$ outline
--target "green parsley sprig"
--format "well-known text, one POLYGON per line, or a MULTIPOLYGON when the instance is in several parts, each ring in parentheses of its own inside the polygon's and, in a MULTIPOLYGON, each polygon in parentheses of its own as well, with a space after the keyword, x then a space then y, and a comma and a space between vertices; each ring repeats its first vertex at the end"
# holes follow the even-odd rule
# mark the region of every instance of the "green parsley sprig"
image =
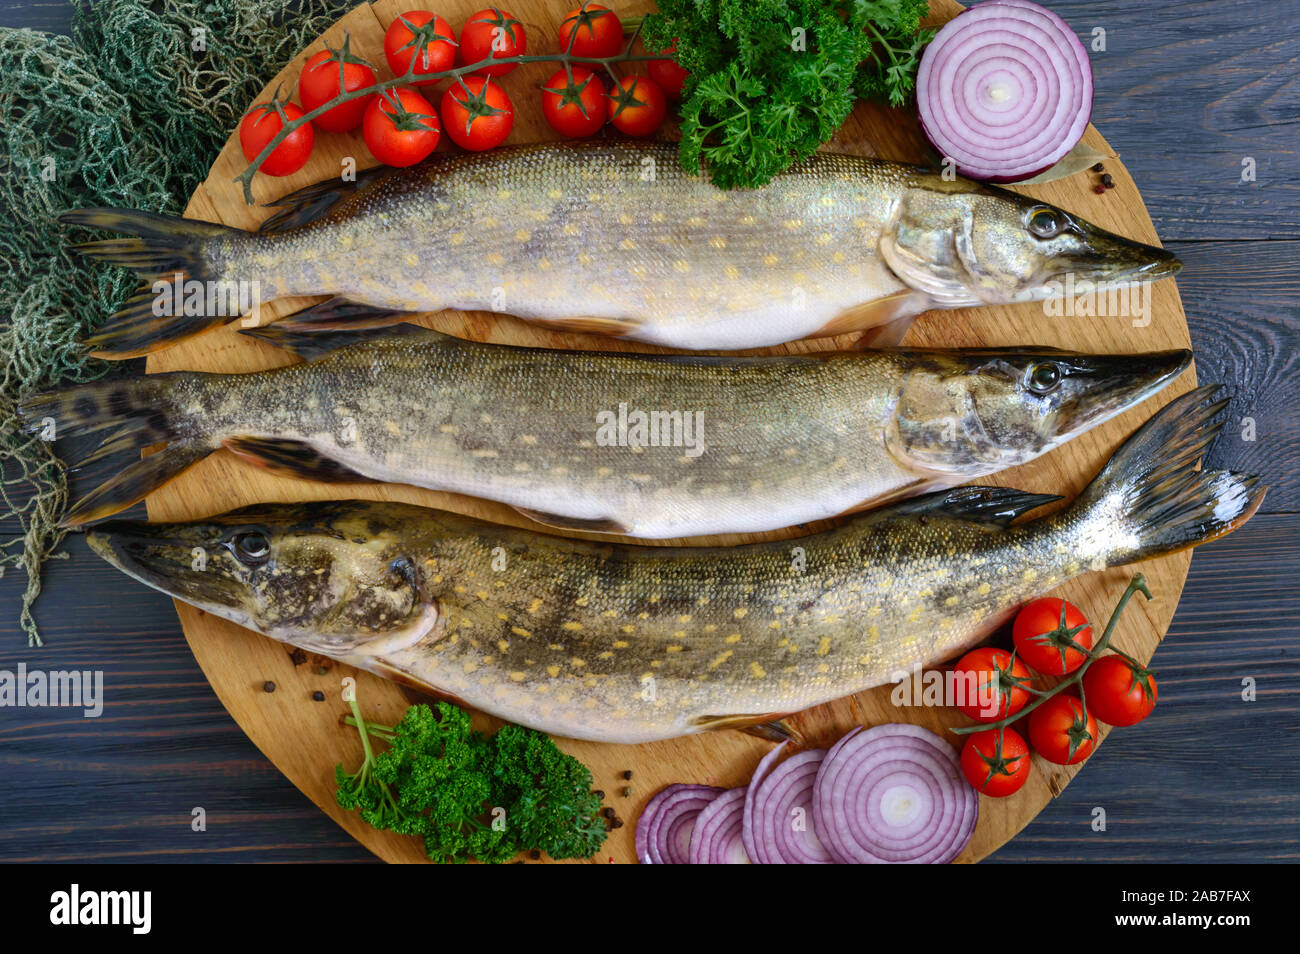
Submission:
POLYGON ((689 72, 680 107, 682 138, 679 154, 686 170, 698 173, 706 166, 713 183, 726 188, 760 186, 794 163, 810 155, 841 126, 859 98, 873 98, 899 107, 911 94, 922 49, 935 31, 918 29, 929 0, 658 0, 658 12, 645 16, 642 35, 648 50, 659 51, 675 45, 674 59, 689 72))

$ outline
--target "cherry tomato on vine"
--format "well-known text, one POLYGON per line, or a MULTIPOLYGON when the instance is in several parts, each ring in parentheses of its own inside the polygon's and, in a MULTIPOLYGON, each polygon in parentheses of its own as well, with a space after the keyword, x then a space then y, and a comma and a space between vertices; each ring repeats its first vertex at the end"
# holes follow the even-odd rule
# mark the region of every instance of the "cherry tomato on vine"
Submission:
MULTIPOLYGON (((455 33, 444 18, 426 10, 413 10, 399 15, 390 25, 384 37, 385 57, 390 68, 397 77, 405 76, 415 60, 413 76, 443 72, 453 67, 457 48, 455 33)), ((415 79, 416 85, 424 85, 438 81, 422 81, 415 79)))
POLYGON ((1157 702, 1158 692, 1154 674, 1142 666, 1136 667, 1122 656, 1106 655, 1094 662, 1083 676, 1084 695, 1090 709, 1098 719, 1113 726, 1131 726, 1145 719, 1153 710, 1157 702))
POLYGON ((1018 613, 1013 624, 1013 641, 1018 655, 1029 667, 1043 674, 1062 675, 1075 671, 1086 659, 1087 655, 1071 645, 1072 643, 1088 651, 1092 646, 1093 634, 1086 618, 1078 608, 1058 598, 1040 598, 1027 603, 1018 613))
MULTIPOLYGON (((658 59, 648 61, 647 70, 651 79, 658 83, 666 96, 674 100, 681 99, 683 84, 690 72, 682 68, 674 59, 658 59)), ((676 51, 676 43, 658 53, 669 54, 676 51)))
MULTIPOLYGON (((526 51, 526 34, 522 22, 512 14, 500 8, 493 7, 482 10, 472 15, 462 30, 460 38, 459 57, 460 65, 471 65, 490 57, 495 59, 523 55, 526 51)), ((484 67, 474 73, 479 76, 503 76, 516 68, 516 63, 484 67)))
POLYGON ((570 11, 560 26, 558 48, 562 51, 568 50, 575 56, 597 58, 612 57, 622 52, 624 44, 622 24, 617 15, 605 6, 593 3, 584 3, 580 8, 570 11))
POLYGON ((1028 746, 1020 734, 1008 727, 1001 730, 989 729, 969 735, 963 745, 960 758, 961 768, 968 782, 977 790, 991 797, 1006 797, 1018 791, 1024 784, 1030 772, 1031 760, 1028 746))
MULTIPOLYGON (((305 111, 293 103, 279 103, 273 101, 256 105, 242 118, 239 128, 240 146, 247 160, 253 161, 286 124, 302 117, 305 111)), ((307 122, 288 134, 260 166, 258 170, 272 176, 287 176, 302 168, 310 156, 314 146, 314 131, 311 123, 307 122)))
POLYGON ((366 111, 363 127, 363 134, 367 146, 376 159, 389 166, 404 167, 412 165, 426 158, 436 148, 441 132, 438 118, 433 106, 420 94, 409 88, 399 88, 375 97, 366 111))
POLYGON ((552 75, 542 89, 542 104, 544 116, 552 128, 566 137, 575 138, 590 136, 603 126, 607 117, 608 102, 602 82, 589 70, 574 65, 571 78, 564 68, 552 75))
MULTIPOLYGON (((376 75, 370 66, 349 51, 349 40, 345 38, 343 46, 337 50, 328 47, 308 59, 299 78, 298 91, 304 111, 309 112, 333 99, 343 91, 351 91, 375 84, 376 75), (340 91, 340 64, 342 65, 343 89, 340 91)), ((345 132, 355 129, 361 122, 367 106, 374 97, 370 95, 343 103, 318 116, 312 121, 314 126, 328 132, 345 132)))
POLYGON ((449 88, 443 96, 440 107, 444 126, 451 139, 463 148, 477 152, 495 147, 506 139, 513 125, 513 106, 505 91, 489 77, 470 76, 464 79, 464 85, 458 83, 449 88))
POLYGON ((967 716, 981 722, 995 722, 1017 713, 1028 703, 1030 693, 1020 686, 1029 682, 1031 673, 1023 663, 1004 650, 989 648, 971 650, 959 660, 954 669, 964 697, 957 707, 967 716))
POLYGON ((1091 712, 1086 710, 1081 700, 1071 695, 1061 694, 1050 698, 1029 715, 1029 740, 1036 752, 1049 761, 1062 765, 1079 763, 1086 759, 1095 747, 1098 736, 1097 723, 1091 712))
POLYGON ((655 82, 646 76, 625 76, 610 93, 610 121, 617 129, 629 135, 639 137, 648 136, 660 128, 666 116, 666 103, 663 92, 655 82))

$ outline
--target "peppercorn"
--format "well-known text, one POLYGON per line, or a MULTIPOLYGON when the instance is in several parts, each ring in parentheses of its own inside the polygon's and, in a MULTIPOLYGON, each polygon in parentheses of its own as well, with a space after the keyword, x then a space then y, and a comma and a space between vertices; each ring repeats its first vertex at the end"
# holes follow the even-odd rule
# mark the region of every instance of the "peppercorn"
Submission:
POLYGON ((612 822, 612 828, 617 829, 623 827, 624 823, 622 819, 616 817, 612 822))
POLYGON ((289 654, 292 663, 295 667, 307 661, 307 656, 305 652, 298 648, 294 648, 289 654))
POLYGON ((1114 185, 1113 177, 1109 174, 1105 174, 1101 176, 1101 182, 1104 187, 1109 188, 1113 187, 1114 185))
POLYGON ((615 817, 615 812, 614 808, 610 807, 605 807, 601 813, 606 817, 612 819, 615 817))
POLYGON ((1097 184, 1094 189, 1095 193, 1102 194, 1106 191, 1106 187, 1102 184, 1097 184))
POLYGON ((269 680, 263 683, 263 688, 264 692, 269 693, 274 692, 276 687, 275 683, 269 680))
POLYGON ((530 851, 529 856, 532 860, 539 860, 541 857, 541 853, 539 849, 534 849, 530 851))
POLYGON ((315 690, 312 695, 312 699, 317 702, 322 702, 325 700, 325 696, 323 692, 319 690, 315 690))
POLYGON ((632 770, 626 770, 621 774, 625 780, 630 780, 633 778, 633 774, 632 770))
POLYGON ((631 797, 633 793, 633 789, 629 786, 622 787, 621 793, 623 797, 627 798, 631 797))
POLYGON ((1104 172, 1104 163, 1099 162, 1091 167, 1091 171, 1095 173, 1100 173, 1104 172))
POLYGON ((322 676, 327 675, 329 671, 328 667, 324 665, 321 665, 316 668, 316 674, 322 676))
POLYGON ((606 794, 604 790, 595 790, 594 793, 598 799, 602 800, 605 798, 606 794))

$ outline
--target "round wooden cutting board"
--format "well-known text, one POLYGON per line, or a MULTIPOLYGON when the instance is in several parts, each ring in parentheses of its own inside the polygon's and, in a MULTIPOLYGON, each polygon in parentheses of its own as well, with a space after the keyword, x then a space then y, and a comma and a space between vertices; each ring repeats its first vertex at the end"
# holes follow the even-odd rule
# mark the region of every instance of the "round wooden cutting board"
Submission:
MULTIPOLYGON (((193 653, 225 706, 261 751, 301 790, 363 844, 387 861, 425 861, 419 840, 375 831, 334 803, 333 765, 358 766, 362 752, 354 730, 342 726, 341 677, 355 676, 363 712, 378 722, 392 723, 415 697, 394 684, 318 657, 294 658, 287 647, 178 602, 178 612, 193 653), (278 686, 272 694, 262 691, 267 679, 278 686), (324 691, 325 702, 312 701, 316 690, 324 691)), ((1128 317, 1047 317, 1039 304, 926 314, 912 327, 907 344, 952 347, 1039 345, 1089 351, 1124 353, 1191 346, 1175 283, 1165 280, 1151 288, 1153 320, 1141 327, 1128 317)), ((634 747, 561 740, 562 747, 585 762, 625 825, 613 832, 595 862, 632 862, 635 821, 651 794, 670 782, 742 785, 771 744, 739 732, 723 731, 634 747)), ((356 497, 402 500, 520 526, 530 524, 508 507, 448 494, 384 485, 324 485, 269 475, 221 451, 149 497, 147 510, 153 520, 190 519, 257 502, 356 497)), ((985 480, 1036 492, 1075 495, 1128 434, 1160 406, 1195 385, 1191 370, 1156 398, 1028 465, 985 480)), ((1117 187, 1097 196, 1089 173, 1023 190, 1123 235, 1154 244, 1157 235, 1134 185, 1119 160, 1105 163, 1117 187)), ((829 744, 854 725, 908 720, 939 732, 967 721, 953 709, 892 706, 888 686, 795 715, 791 721, 816 744, 829 744)), ((1017 795, 1000 801, 981 797, 979 826, 959 861, 981 860, 1026 825, 1077 771, 1035 758, 1031 779, 1017 795)), ((274 348, 238 334, 236 322, 150 356, 149 372, 189 369, 228 372, 256 371, 292 361, 274 348)), ((1133 601, 1115 636, 1118 646, 1148 661, 1174 614, 1191 556, 1183 552, 1142 565, 1156 599, 1133 601)), ((912 112, 861 105, 827 149, 915 162, 930 156, 912 112)), ((384 76, 383 31, 399 13, 424 5, 407 0, 380 0, 354 9, 267 84, 265 97, 279 85, 292 91, 306 57, 351 35, 352 49, 384 76)), ((447 311, 422 319, 433 328, 472 339, 532 346, 651 351, 652 347, 606 339, 544 331, 503 316, 447 311)), ((252 229, 271 211, 244 203, 235 177, 246 165, 234 134, 185 210, 188 217, 252 229)), ((304 169, 287 179, 255 178, 254 193, 261 203, 340 172, 344 157, 353 157, 360 169, 374 164, 358 135, 317 134, 314 156, 304 169)), ((511 144, 556 138, 541 116, 537 88, 552 70, 540 64, 519 68, 502 81, 517 107, 511 144)), ((1133 571, 1118 569, 1082 577, 1054 591, 1080 606, 1096 624, 1103 624, 1133 571)), ((557 27, 574 0, 511 0, 510 8, 526 25, 530 53, 556 50, 557 27)), ((479 0, 441 0, 436 8, 458 30, 481 5, 479 0)), ((803 342, 770 353, 849 347, 856 334, 831 341, 803 342)), ((262 322, 289 313, 319 299, 283 300, 263 309, 262 322)), ((945 21, 961 9, 950 0, 931 0, 933 20, 945 21)), ((626 16, 652 9, 652 0, 609 4, 626 16)), ((1084 141, 1109 154, 1103 137, 1090 126, 1084 141)), ((760 538, 734 536, 706 542, 734 543, 760 538)))

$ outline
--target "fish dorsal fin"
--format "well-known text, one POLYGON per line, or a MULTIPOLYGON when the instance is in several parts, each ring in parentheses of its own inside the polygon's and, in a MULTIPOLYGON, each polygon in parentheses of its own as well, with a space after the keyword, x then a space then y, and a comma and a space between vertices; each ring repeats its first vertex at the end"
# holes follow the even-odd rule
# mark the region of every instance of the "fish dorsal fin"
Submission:
POLYGON ((263 222, 257 231, 264 233, 278 233, 298 228, 318 220, 328 214, 337 204, 392 170, 383 165, 357 173, 353 181, 344 181, 340 178, 331 178, 299 189, 265 205, 279 209, 263 222))
POLYGON ((240 333, 266 342, 309 361, 315 360, 342 348, 354 345, 366 340, 379 340, 397 337, 429 338, 444 337, 438 332, 408 323, 386 327, 381 332, 365 328, 349 329, 337 329, 331 328, 316 330, 277 323, 269 326, 241 329, 240 333))
POLYGON ((370 482, 372 479, 322 455, 308 444, 296 440, 249 437, 234 437, 223 440, 223 446, 241 459, 274 473, 323 482, 370 482))
POLYGON ((937 492, 902 502, 891 508, 892 513, 942 516, 1005 528, 1016 518, 1029 511, 1061 499, 1059 495, 1035 494, 1010 488, 991 486, 965 486, 937 492))
POLYGON ((630 529, 612 519, 592 518, 579 518, 522 507, 515 507, 518 513, 540 524, 559 529, 591 533, 628 534, 630 529))

